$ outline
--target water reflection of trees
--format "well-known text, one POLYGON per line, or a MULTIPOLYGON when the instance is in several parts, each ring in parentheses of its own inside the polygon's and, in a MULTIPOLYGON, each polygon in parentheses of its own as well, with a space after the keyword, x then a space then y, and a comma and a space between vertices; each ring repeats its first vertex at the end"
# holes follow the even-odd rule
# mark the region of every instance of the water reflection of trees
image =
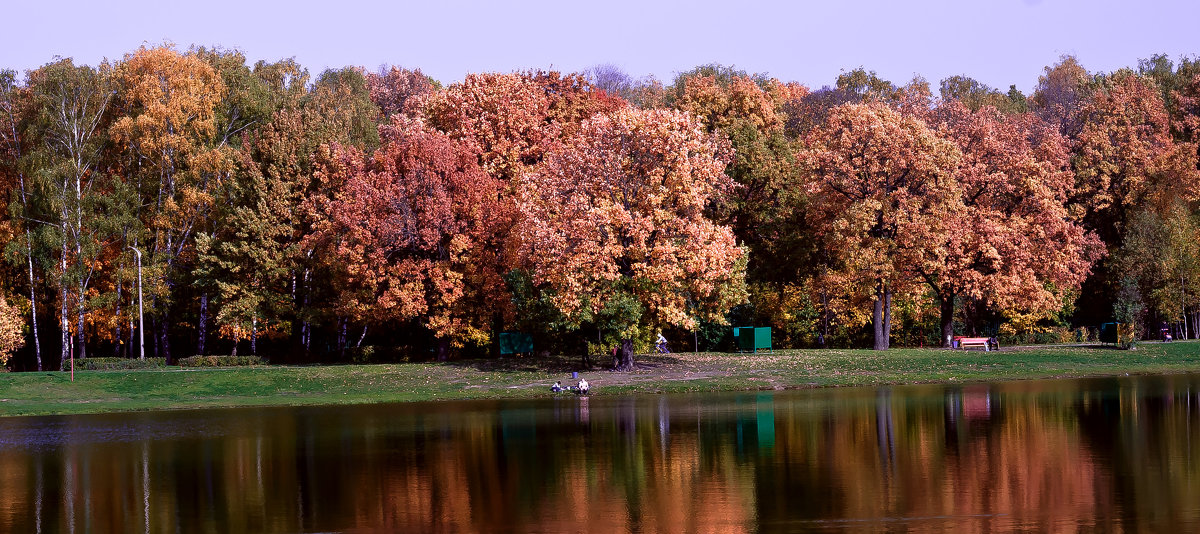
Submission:
POLYGON ((813 529, 978 531, 1020 529, 1044 531, 1159 530, 1169 525, 1200 525, 1200 425, 1200 402, 1194 377, 1107 380, 1101 393, 1088 393, 1096 383, 1068 382, 750 394, 718 398, 561 399, 517 404, 457 404, 343 409, 250 411, 214 426, 203 413, 183 416, 166 436, 148 414, 145 437, 136 421, 121 423, 126 430, 99 430, 94 418, 66 418, 47 431, 41 418, 16 418, 0 422, 0 434, 23 436, 56 435, 56 439, 0 448, 0 530, 19 532, 259 531, 264 532, 347 530, 429 532, 558 531, 601 532, 717 532, 742 530, 787 531, 813 529))

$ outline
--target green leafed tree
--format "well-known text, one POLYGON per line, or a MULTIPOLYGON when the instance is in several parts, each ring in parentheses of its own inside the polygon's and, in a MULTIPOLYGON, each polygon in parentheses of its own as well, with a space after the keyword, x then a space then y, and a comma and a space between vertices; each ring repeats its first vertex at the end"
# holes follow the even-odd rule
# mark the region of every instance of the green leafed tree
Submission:
POLYGON ((86 349, 84 334, 88 309, 88 290, 96 273, 103 237, 98 234, 98 222, 92 206, 101 169, 101 159, 107 139, 106 130, 114 95, 113 72, 107 64, 96 68, 75 65, 69 58, 43 66, 29 74, 30 120, 25 133, 32 149, 27 156, 28 175, 42 202, 38 207, 23 199, 20 207, 26 220, 37 221, 43 226, 37 234, 46 239, 41 246, 46 251, 57 249, 56 287, 59 294, 59 319, 62 336, 62 360, 67 360, 73 338, 76 356, 85 357, 86 349), (49 227, 55 227, 57 231, 48 233, 49 227))

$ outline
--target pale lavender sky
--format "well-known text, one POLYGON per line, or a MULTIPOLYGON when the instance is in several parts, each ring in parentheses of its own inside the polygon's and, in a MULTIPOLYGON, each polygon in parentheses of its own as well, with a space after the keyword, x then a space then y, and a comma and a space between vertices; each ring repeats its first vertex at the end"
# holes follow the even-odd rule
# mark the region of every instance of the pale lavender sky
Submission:
POLYGON ((193 44, 241 49, 251 61, 293 57, 314 74, 328 67, 358 65, 373 70, 385 63, 419 69, 442 82, 456 82, 469 72, 551 68, 573 71, 608 62, 636 77, 652 74, 668 84, 677 72, 714 62, 816 87, 832 85, 839 72, 861 66, 901 85, 918 73, 934 84, 949 75, 964 74, 1003 90, 1013 83, 1028 93, 1044 67, 1071 53, 1091 72, 1108 72, 1161 52, 1172 58, 1200 55, 1200 0, 979 0, 743 1, 739 2, 624 0, 581 2, 532 0, 522 1, 367 2, 356 0, 305 2, 127 0, 111 1, 12 1, 0 11, 6 20, 0 27, 0 68, 31 69, 62 55, 93 66, 105 58, 116 60, 144 43, 174 42, 180 50, 193 44))

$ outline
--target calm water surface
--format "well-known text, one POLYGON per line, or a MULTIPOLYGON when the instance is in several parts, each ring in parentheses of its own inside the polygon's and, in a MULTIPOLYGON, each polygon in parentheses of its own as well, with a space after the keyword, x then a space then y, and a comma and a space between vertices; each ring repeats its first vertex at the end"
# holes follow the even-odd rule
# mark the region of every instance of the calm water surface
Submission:
POLYGON ((540 401, 443 403, 317 408, 269 408, 88 416, 0 418, 0 532, 730 532, 859 531, 868 532, 1083 531, 1200 532, 1200 375, 680 396, 561 398, 540 401))

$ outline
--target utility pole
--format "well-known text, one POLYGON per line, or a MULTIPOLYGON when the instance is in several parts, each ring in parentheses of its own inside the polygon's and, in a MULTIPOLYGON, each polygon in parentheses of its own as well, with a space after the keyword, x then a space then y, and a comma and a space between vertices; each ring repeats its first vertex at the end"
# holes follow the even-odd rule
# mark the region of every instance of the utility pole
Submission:
POLYGON ((139 338, 139 360, 145 360, 144 339, 144 326, 143 307, 142 284, 142 256, 139 249, 131 245, 128 247, 136 253, 138 273, 138 294, 139 316, 139 324, 138 328, 139 338))

